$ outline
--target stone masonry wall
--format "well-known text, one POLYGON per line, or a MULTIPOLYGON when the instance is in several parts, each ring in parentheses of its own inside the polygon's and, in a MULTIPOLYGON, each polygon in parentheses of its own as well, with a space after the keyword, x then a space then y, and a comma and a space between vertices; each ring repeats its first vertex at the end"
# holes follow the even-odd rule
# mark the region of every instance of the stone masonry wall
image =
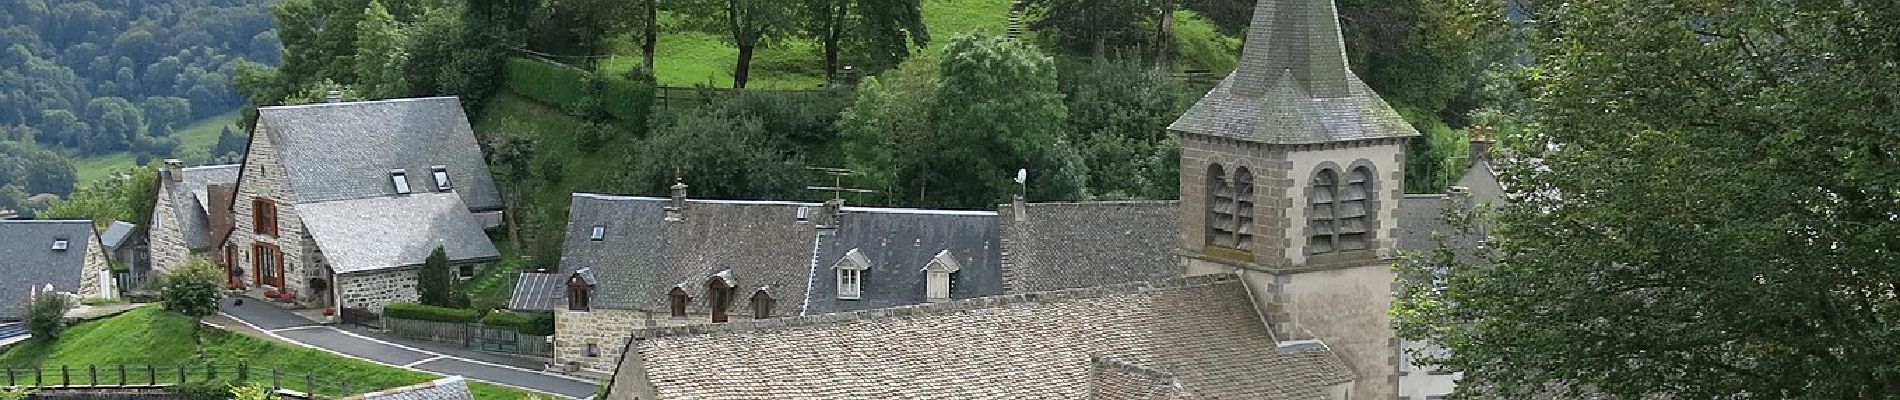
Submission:
POLYGON ((1228 138, 1183 133, 1180 165, 1181 211, 1179 227, 1181 247, 1191 254, 1200 253, 1205 244, 1207 193, 1207 172, 1211 164, 1222 165, 1230 182, 1239 167, 1246 167, 1254 177, 1253 248, 1249 249, 1255 256, 1255 263, 1268 266, 1283 266, 1280 256, 1289 244, 1284 234, 1288 225, 1286 209, 1296 203, 1288 195, 1288 188, 1293 187, 1287 172, 1293 166, 1287 161, 1288 153, 1283 148, 1228 138))
POLYGON ((175 219, 175 205, 171 198, 170 192, 176 184, 167 180, 162 172, 159 177, 161 181, 156 198, 152 217, 147 229, 151 264, 154 275, 169 270, 185 262, 191 253, 185 244, 181 227, 175 219))
POLYGON ((385 306, 391 303, 402 302, 418 302, 419 296, 416 287, 418 283, 418 268, 402 268, 397 269, 342 275, 338 277, 338 292, 342 308, 362 308, 380 314, 385 306))
POLYGON ((296 295, 299 305, 318 306, 328 293, 310 293, 308 282, 310 277, 325 277, 326 272, 311 265, 313 245, 296 211, 294 194, 290 191, 286 173, 278 159, 267 125, 259 123, 253 134, 233 202, 234 228, 229 240, 238 254, 236 264, 245 270, 245 283, 255 283, 259 272, 252 270, 253 258, 252 244, 259 242, 275 244, 283 251, 286 274, 283 283, 296 295), (253 199, 266 198, 277 201, 279 234, 275 237, 255 233, 253 199))
POLYGON ((598 371, 613 371, 622 351, 633 330, 644 326, 645 312, 633 310, 597 309, 590 311, 570 311, 562 307, 555 310, 556 335, 554 346, 554 364, 561 365, 579 364, 581 368, 598 371), (587 344, 598 345, 599 354, 595 357, 586 357, 587 344))
POLYGON ((108 259, 102 245, 96 240, 96 236, 89 236, 86 251, 84 266, 77 294, 82 298, 101 298, 110 299, 118 297, 116 290, 112 287, 113 283, 108 274, 110 267, 108 259))

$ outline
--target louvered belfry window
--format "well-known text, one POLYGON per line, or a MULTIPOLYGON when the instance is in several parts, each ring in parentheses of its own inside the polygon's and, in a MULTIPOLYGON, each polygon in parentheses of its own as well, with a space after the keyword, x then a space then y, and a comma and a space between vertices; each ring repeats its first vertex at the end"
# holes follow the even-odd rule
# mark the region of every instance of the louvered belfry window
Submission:
POLYGON ((1235 205, 1233 189, 1226 176, 1224 168, 1218 164, 1213 164, 1208 167, 1206 177, 1207 205, 1205 241, 1207 245, 1217 246, 1234 247, 1235 235, 1232 228, 1235 220, 1235 205))
POLYGON ((1370 202, 1374 192, 1373 174, 1369 168, 1361 166, 1353 169, 1342 179, 1331 169, 1323 170, 1316 174, 1312 184, 1308 217, 1312 235, 1309 242, 1310 253, 1317 254, 1363 250, 1370 248, 1371 219, 1373 211, 1370 202))

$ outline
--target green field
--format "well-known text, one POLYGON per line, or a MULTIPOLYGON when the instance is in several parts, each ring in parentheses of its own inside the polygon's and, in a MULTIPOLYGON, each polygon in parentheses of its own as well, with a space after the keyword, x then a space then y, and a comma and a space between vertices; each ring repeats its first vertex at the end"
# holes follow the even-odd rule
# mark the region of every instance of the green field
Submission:
MULTIPOLYGON (((216 144, 223 127, 230 126, 234 129, 239 116, 237 111, 196 121, 180 129, 175 130, 175 134, 180 143, 179 150, 183 157, 189 159, 194 154, 204 155, 216 144)), ((136 156, 128 151, 108 154, 78 158, 73 161, 77 173, 78 183, 81 185, 107 176, 110 172, 133 166, 136 160, 136 156)))
MULTIPOLYGON (((107 319, 83 323, 70 328, 55 342, 30 340, 0 355, 0 367, 21 368, 67 366, 83 370, 89 365, 116 366, 120 364, 170 366, 183 364, 233 366, 243 362, 255 371, 268 371, 273 368, 298 378, 307 372, 326 382, 349 381, 357 393, 409 385, 439 378, 432 374, 381 365, 215 329, 204 328, 202 345, 194 344, 192 334, 195 323, 191 319, 150 306, 107 319)), ((471 388, 478 400, 515 400, 528 396, 528 392, 472 381, 471 388)), ((269 373, 253 372, 249 382, 269 386, 269 373)), ((335 387, 318 389, 318 393, 330 396, 340 395, 335 387)), ((301 389, 301 383, 285 382, 292 388, 301 389)))

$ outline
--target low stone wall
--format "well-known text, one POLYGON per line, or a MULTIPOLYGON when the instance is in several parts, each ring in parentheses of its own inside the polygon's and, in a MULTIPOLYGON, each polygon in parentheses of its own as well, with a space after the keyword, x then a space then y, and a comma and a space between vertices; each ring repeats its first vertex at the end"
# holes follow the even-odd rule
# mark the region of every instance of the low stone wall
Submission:
POLYGON ((386 305, 398 302, 416 302, 419 298, 417 290, 417 268, 405 268, 399 269, 342 275, 337 278, 341 307, 364 309, 379 314, 386 305))
POLYGON ((173 400, 180 399, 180 396, 159 388, 146 388, 142 389, 126 388, 94 389, 89 388, 85 389, 39 389, 29 398, 43 400, 173 400))
MULTIPOLYGON (((549 343, 548 336, 513 333, 514 351, 498 351, 494 349, 483 348, 482 337, 470 338, 471 331, 482 331, 483 324, 450 323, 392 318, 386 317, 380 318, 384 329, 391 334, 400 337, 450 344, 476 350, 545 357, 553 357, 553 345, 549 343)), ((490 328, 485 329, 515 332, 510 328, 490 328)))

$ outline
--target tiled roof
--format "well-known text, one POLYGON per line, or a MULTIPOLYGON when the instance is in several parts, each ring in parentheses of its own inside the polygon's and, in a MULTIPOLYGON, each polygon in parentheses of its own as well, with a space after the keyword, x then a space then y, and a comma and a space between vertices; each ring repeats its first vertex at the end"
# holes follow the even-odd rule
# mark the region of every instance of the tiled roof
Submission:
POLYGON ((451 376, 429 382, 374 392, 345 397, 340 400, 475 400, 468 386, 466 379, 460 376, 451 376))
POLYGON ((390 179, 391 170, 403 169, 413 191, 420 193, 436 190, 430 167, 446 166, 452 188, 472 211, 501 209, 501 202, 478 144, 458 100, 453 96, 361 102, 333 103, 259 108, 259 124, 265 125, 277 146, 278 153, 299 202, 319 202, 395 195, 390 179))
POLYGON ((442 247, 451 261, 462 261, 498 258, 499 253, 457 195, 453 193, 419 193, 410 195, 300 204, 296 206, 304 224, 333 270, 338 273, 362 272, 421 264, 437 247, 442 247))
POLYGON ((117 248, 123 244, 126 239, 130 237, 132 232, 138 227, 134 224, 129 222, 119 221, 113 221, 101 235, 101 242, 108 248, 117 248))
POLYGON ((559 273, 543 273, 521 272, 518 277, 516 287, 512 293, 508 306, 511 310, 551 310, 557 307, 565 307, 566 293, 566 281, 569 274, 559 273))
POLYGON ((1179 201, 1137 201, 1132 202, 1028 203, 1024 208, 1021 222, 1017 220, 1015 205, 1003 205, 1000 218, 1003 226, 1005 257, 1005 291, 1015 293, 1105 285, 1171 277, 1179 274, 1179 258, 1174 252, 1179 246, 1178 227, 1179 201))
POLYGON ((1167 371, 1180 382, 1183 398, 1260 399, 1322 399, 1330 386, 1354 379, 1346 365, 1326 348, 1281 350, 1255 312, 1247 291, 1233 275, 1213 275, 1050 292, 1005 295, 907 307, 723 324, 635 330, 629 349, 639 355, 624 357, 609 398, 636 396, 634 374, 644 373, 660 399, 1007 398, 1089 398, 1096 359, 1107 358, 1155 371, 1167 371))
POLYGON ((1237 70, 1169 127, 1176 131, 1276 144, 1303 144, 1385 138, 1419 136, 1418 132, 1348 69, 1336 14, 1332 0, 1259 0, 1237 70))
POLYGON ((1148 369, 1111 359, 1097 357, 1091 359, 1091 400, 1160 400, 1180 398, 1178 381, 1170 373, 1148 369))
POLYGON ((803 314, 815 314, 889 307, 927 302, 925 266, 940 252, 948 250, 961 268, 953 276, 951 298, 959 299, 1002 294, 1001 247, 995 212, 897 210, 847 207, 836 231, 821 239, 817 275, 812 280, 811 295, 803 314), (860 298, 855 300, 837 299, 837 281, 831 268, 852 249, 858 249, 871 267, 863 273, 860 298))
MULTIPOLYGON (((817 234, 811 223, 796 220, 798 206, 817 208, 817 204, 782 202, 719 201, 691 201, 682 222, 665 222, 665 199, 584 194, 575 194, 570 206, 567 239, 562 258, 562 272, 591 267, 598 282, 594 293, 597 307, 617 309, 665 310, 668 305, 667 293, 675 286, 683 287, 692 297, 689 313, 707 313, 711 297, 705 295, 708 278, 728 269, 741 299, 763 286, 776 298, 773 315, 797 314, 802 298, 808 285, 817 234), (606 236, 600 241, 589 240, 593 225, 602 225, 606 236)), ((743 301, 733 301, 730 310, 744 310, 748 305, 743 301)))
POLYGON ((76 292, 80 284, 89 247, 97 245, 91 220, 0 220, 0 320, 18 319, 24 317, 26 301, 34 289, 50 284, 58 291, 76 292), (67 239, 68 250, 52 251, 54 241, 61 238, 67 239))
POLYGON ((173 213, 171 217, 178 225, 186 246, 191 249, 200 251, 215 247, 208 217, 210 201, 208 194, 208 188, 213 185, 230 185, 236 181, 241 166, 235 164, 192 167, 183 169, 183 179, 175 182, 170 179, 168 171, 159 171, 163 194, 170 197, 173 213))

